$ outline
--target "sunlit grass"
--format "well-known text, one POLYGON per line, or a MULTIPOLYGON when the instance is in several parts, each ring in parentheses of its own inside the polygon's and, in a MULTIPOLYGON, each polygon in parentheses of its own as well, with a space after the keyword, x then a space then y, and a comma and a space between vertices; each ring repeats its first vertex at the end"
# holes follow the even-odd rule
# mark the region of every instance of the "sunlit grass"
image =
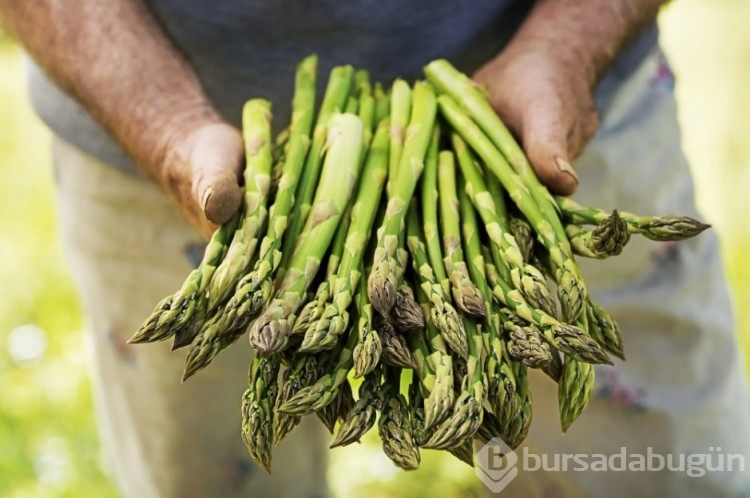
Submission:
POLYGON ((12 498, 50 497, 115 496, 113 487, 101 468, 99 443, 95 427, 81 326, 81 311, 58 246, 54 204, 55 200, 48 143, 49 133, 30 111, 22 79, 20 51, 6 41, 0 41, 0 235, 0 413, 0 496, 12 498), (29 329, 18 329, 25 324, 36 324, 47 347, 30 352, 29 329), (16 358, 10 355, 9 341, 15 345, 16 358), (12 340, 8 336, 15 330, 12 340))
MULTIPOLYGON (((101 467, 86 368, 80 309, 57 242, 53 180, 48 147, 48 133, 30 111, 22 81, 21 58, 18 49, 0 36, 0 262, 0 470, 0 497, 115 497, 114 490, 101 467), (47 345, 42 357, 23 366, 15 363, 7 347, 9 334, 23 324, 35 324, 43 330, 47 345)), ((717 2, 682 0, 671 5, 664 16, 663 41, 678 77, 677 93, 685 145, 695 175, 699 206, 721 236, 726 265, 736 305, 738 326, 745 351, 750 350, 750 267, 745 260, 750 251, 750 226, 746 221, 746 186, 750 184, 750 142, 745 139, 749 132, 750 96, 743 87, 750 78, 750 34, 745 33, 743 21, 750 18, 750 3, 739 0, 717 2)), ((422 470, 414 473, 397 472, 383 457, 373 430, 363 444, 332 451, 331 485, 336 496, 366 495, 375 497, 480 496, 470 468, 436 452, 424 452, 422 470)))

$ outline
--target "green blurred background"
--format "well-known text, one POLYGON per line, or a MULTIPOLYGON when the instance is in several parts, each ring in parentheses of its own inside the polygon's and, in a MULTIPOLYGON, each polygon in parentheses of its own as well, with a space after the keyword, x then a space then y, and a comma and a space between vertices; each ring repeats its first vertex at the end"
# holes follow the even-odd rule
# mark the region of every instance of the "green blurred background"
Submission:
MULTIPOLYGON (((25 90, 22 54, 17 45, 0 31, 0 262, 0 446, 0 496, 10 498, 43 497, 112 497, 117 496, 98 457, 100 450, 92 413, 81 310, 63 262, 57 238, 55 203, 47 130, 31 112, 25 90)), ((745 86, 750 77, 750 34, 745 21, 750 18, 750 3, 746 0, 682 0, 669 5, 661 15, 662 43, 675 69, 684 145, 695 175, 699 207, 721 237, 723 254, 735 301, 736 316, 742 347, 750 351, 750 267, 745 260, 750 252, 750 226, 743 211, 750 181, 750 122, 750 95, 745 86)), ((435 452, 425 451, 421 470, 402 474, 383 455, 374 437, 362 444, 332 452, 331 480, 334 496, 410 497, 431 496, 481 497, 482 491, 468 467, 435 452)))

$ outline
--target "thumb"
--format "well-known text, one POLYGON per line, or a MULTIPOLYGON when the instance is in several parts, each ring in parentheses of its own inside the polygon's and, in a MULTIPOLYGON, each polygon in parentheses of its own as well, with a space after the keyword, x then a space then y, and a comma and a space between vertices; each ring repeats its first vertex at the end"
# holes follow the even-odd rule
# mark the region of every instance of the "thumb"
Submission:
POLYGON ((578 176, 570 163, 567 128, 560 119, 552 116, 547 112, 528 112, 522 128, 522 141, 525 152, 539 179, 554 194, 566 196, 573 194, 577 189, 579 182, 578 176))
POLYGON ((238 183, 238 177, 243 160, 243 148, 242 139, 238 131, 227 125, 219 124, 206 129, 196 143, 191 155, 192 185, 192 194, 194 199, 207 219, 212 223, 219 225, 230 219, 240 206, 242 193, 238 183))

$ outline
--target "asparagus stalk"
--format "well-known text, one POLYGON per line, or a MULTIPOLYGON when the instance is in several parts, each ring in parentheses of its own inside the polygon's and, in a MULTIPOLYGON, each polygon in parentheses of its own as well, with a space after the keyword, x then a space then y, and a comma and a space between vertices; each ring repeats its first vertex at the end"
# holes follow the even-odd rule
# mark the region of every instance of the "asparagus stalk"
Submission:
POLYGON ((549 346, 545 341, 540 331, 534 326, 525 323, 519 324, 509 319, 504 321, 503 328, 507 331, 508 339, 507 349, 510 356, 514 359, 521 362, 528 367, 533 368, 542 368, 554 360, 549 346))
POLYGON ((309 326, 316 323, 321 317, 330 296, 331 290, 330 277, 319 284, 318 288, 314 296, 305 303, 294 323, 291 330, 291 334, 301 334, 305 333, 309 326))
POLYGON ((490 328, 489 341, 493 361, 497 362, 496 371, 496 389, 493 398, 488 399, 491 409, 503 427, 508 427, 517 415, 520 407, 517 395, 519 381, 507 350, 506 341, 496 331, 502 330, 503 323, 507 323, 508 318, 500 311, 493 313, 494 327, 490 328))
POLYGON ((558 397, 559 403, 561 424, 563 432, 566 432, 570 426, 578 417, 589 402, 593 389, 595 377, 594 373, 594 369, 592 365, 567 357, 564 363, 562 374, 558 384, 558 397))
POLYGON ((490 247, 495 255, 495 264, 501 278, 515 287, 533 307, 544 310, 547 314, 553 314, 554 302, 546 285, 545 279, 538 269, 524 262, 524 257, 507 225, 507 221, 498 215, 495 199, 502 199, 502 192, 490 192, 466 144, 458 134, 452 132, 451 139, 465 183, 465 191, 476 208, 484 223, 486 231, 492 243, 490 247))
MULTIPOLYGON (((440 128, 436 125, 428 150, 424 170, 421 180, 421 209, 424 232, 424 244, 427 250, 431 267, 437 280, 444 288, 446 295, 450 295, 450 283, 444 267, 438 218, 438 206, 439 202, 438 189, 438 167, 440 128)), ((414 236, 421 231, 418 227, 413 232, 414 236)), ((416 214, 412 214, 416 222, 417 218, 416 214)))
POLYGON ((278 411, 296 415, 307 415, 322 409, 334 400, 341 385, 347 380, 347 376, 353 365, 353 349, 357 341, 357 330, 351 329, 347 341, 339 355, 338 361, 332 372, 324 375, 311 386, 303 388, 293 396, 278 407, 278 411))
POLYGON ((407 128, 412 110, 412 91, 408 84, 403 79, 396 79, 393 84, 391 91, 390 108, 390 129, 391 145, 389 150, 388 173, 388 177, 389 181, 387 191, 390 195, 391 189, 391 182, 396 180, 399 163, 403 150, 406 137, 407 128))
POLYGON ((331 245, 331 249, 327 257, 328 261, 326 272, 326 279, 320 283, 313 299, 309 300, 302 308, 292 327, 291 333, 294 334, 304 333, 310 325, 314 324, 320 319, 322 315, 331 293, 332 281, 340 265, 345 245, 351 214, 351 207, 347 207, 347 209, 342 220, 337 228, 331 245))
POLYGON ((611 363, 606 353, 585 331, 570 324, 561 323, 541 310, 532 308, 524 299, 517 290, 513 289, 497 275, 494 265, 487 264, 487 274, 493 295, 499 304, 506 306, 524 320, 537 326, 548 343, 558 350, 577 359, 591 363, 611 363))
POLYGON ((226 315, 217 312, 216 308, 221 305, 234 290, 242 273, 250 267, 256 248, 260 232, 265 223, 267 213, 266 204, 270 181, 271 165, 271 125, 270 102, 260 99, 255 99, 247 102, 243 109, 243 133, 246 153, 245 186, 243 216, 225 256, 213 275, 208 290, 207 315, 214 315, 202 329, 200 340, 193 340, 199 332, 200 327, 194 327, 192 333, 180 333, 175 336, 173 347, 175 349, 193 342, 186 364, 185 378, 208 365, 223 348, 233 343, 245 332, 244 328, 236 328, 236 322, 226 322, 226 315))
MULTIPOLYGON (((479 230, 479 226, 474 208, 461 181, 458 186, 458 201, 462 225, 463 245, 470 277, 483 299, 485 307, 484 317, 482 321, 482 327, 488 347, 490 346, 491 338, 499 335, 495 320, 492 315, 492 300, 485 272, 485 261, 483 256, 479 230)), ((488 375, 490 379, 490 384, 494 382, 496 362, 488 362, 485 366, 488 370, 488 375)))
POLYGON ((381 360, 384 364, 399 368, 412 369, 416 369, 417 367, 408 346, 406 339, 395 331, 391 325, 383 317, 378 317, 375 322, 376 331, 378 331, 382 346, 381 356, 381 360))
POLYGON ((386 118, 390 116, 390 98, 383 89, 382 84, 376 81, 373 91, 373 95, 375 102, 375 123, 379 123, 386 118))
MULTIPOLYGON (((629 212, 619 211, 619 217, 627 224, 629 233, 634 234, 640 234, 654 241, 679 241, 696 236, 711 226, 689 217, 673 216, 640 216, 629 212)), ((603 210, 582 206, 570 198, 556 197, 555 200, 565 220, 574 224, 588 224, 597 225, 605 221, 612 214, 603 210)))
POLYGON ((395 329, 402 332, 407 332, 423 328, 425 324, 424 316, 421 309, 416 301, 410 284, 405 282, 400 285, 397 290, 395 302, 390 315, 391 322, 395 329))
POLYGON ((463 238, 471 277, 485 300, 487 308, 485 317, 482 326, 488 348, 485 369, 487 373, 488 403, 502 424, 508 424, 515 415, 517 410, 517 403, 514 397, 517 386, 515 375, 510 367, 504 343, 500 336, 502 324, 508 322, 507 316, 498 310, 492 310, 491 292, 487 283, 486 266, 479 235, 479 225, 474 207, 466 193, 466 189, 460 188, 458 197, 463 225, 463 238))
POLYGON ((312 134, 312 143, 304 165, 299 183, 296 187, 296 194, 292 214, 289 219, 288 228, 284 234, 281 268, 287 268, 290 258, 293 254, 297 239, 304 226, 311 207, 323 163, 323 155, 330 139, 329 122, 330 118, 345 109, 346 104, 354 76, 354 70, 352 66, 346 65, 333 68, 330 74, 323 100, 312 134))
MULTIPOLYGON (((221 322, 222 315, 217 313, 203 323, 199 331, 196 335, 190 350, 186 356, 185 365, 181 381, 184 382, 196 373, 209 365, 210 363, 223 348, 227 347, 239 337, 237 333, 230 334, 223 334, 224 330, 221 327, 221 322)), ((176 341, 178 336, 175 336, 176 341)))
POLYGON ((516 241, 525 262, 530 262, 533 256, 534 250, 534 237, 533 232, 529 224, 521 218, 512 215, 509 219, 509 225, 510 231, 516 241))
MULTIPOLYGON (((555 301, 549 293, 545 276, 537 266, 529 264, 524 267, 528 269, 525 273, 523 287, 527 291, 526 296, 530 305, 534 308, 538 309, 551 316, 556 317, 558 313, 555 301), (538 280, 538 284, 533 283, 538 280)), ((505 232, 509 232, 513 217, 507 212, 504 199, 505 195, 504 189, 495 175, 487 171, 485 177, 487 188, 495 202, 498 213, 498 221, 505 232)), ((491 259, 497 268, 503 256, 497 247, 493 244, 490 251, 491 259)), ((551 274, 554 280, 554 270, 551 274)))
POLYGON ((332 276, 329 296, 324 303, 324 308, 318 321, 310 323, 301 346, 302 351, 314 352, 333 347, 341 333, 347 328, 349 320, 348 309, 351 303, 353 294, 361 277, 360 268, 381 198, 387 170, 387 159, 389 142, 388 135, 388 121, 382 121, 379 125, 369 152, 367 156, 355 202, 353 206, 341 263, 337 272, 332 276))
POLYGON ((317 59, 314 55, 302 60, 297 69, 290 135, 282 176, 279 182, 274 202, 270 209, 267 232, 261 243, 258 259, 251 272, 247 273, 238 284, 234 294, 227 305, 227 312, 236 317, 235 328, 244 329, 260 312, 271 296, 271 282, 281 260, 281 250, 282 239, 288 224, 294 202, 296 188, 309 147, 314 108, 317 59))
POLYGON ((129 344, 136 344, 150 342, 158 339, 155 338, 164 334, 165 330, 156 329, 162 314, 170 310, 174 295, 169 295, 160 301, 149 316, 139 327, 134 334, 128 341, 129 344))
POLYGON ((531 396, 528 383, 528 377, 526 367, 523 363, 515 363, 516 388, 515 397, 515 404, 517 411, 506 425, 506 433, 503 439, 513 449, 517 448, 526 439, 530 426, 532 418, 531 403, 531 396))
POLYGON ((437 426, 427 441, 422 444, 423 448, 446 449, 464 444, 465 440, 471 439, 481 425, 483 414, 482 405, 485 397, 483 373, 481 358, 482 339, 475 323, 470 319, 466 319, 465 324, 469 341, 469 355, 467 361, 467 372, 463 379, 461 392, 454 406, 452 415, 437 426))
POLYGON ((359 104, 357 114, 362 121, 365 129, 365 138, 364 136, 365 149, 369 148, 370 144, 372 140, 376 124, 380 122, 378 119, 376 122, 376 103, 372 91, 367 71, 359 70, 355 76, 355 81, 357 81, 358 95, 359 104))
POLYGON ((390 193, 384 220, 378 232, 378 243, 375 251, 373 268, 368 279, 368 294, 373 305, 383 316, 387 316, 393 305, 399 278, 403 270, 400 253, 399 235, 403 230, 404 218, 424 164, 424 159, 431 136, 437 113, 435 94, 426 82, 417 82, 413 91, 413 105, 410 121, 406 131, 406 139, 393 189, 390 193))
POLYGON ((424 237, 418 223, 419 217, 414 203, 407 221, 407 244, 411 253, 414 268, 420 279, 422 287, 431 305, 430 310, 433 322, 450 348, 464 358, 468 353, 465 329, 456 309, 452 305, 450 297, 451 293, 450 282, 444 268, 437 214, 438 210, 438 152, 440 131, 436 125, 428 151, 423 175, 421 181, 422 219, 424 230, 424 237))
POLYGON ((357 116, 339 113, 331 118, 328 126, 329 134, 328 151, 311 212, 287 270, 274 298, 267 309, 253 324, 250 331, 250 342, 256 350, 266 353, 279 352, 287 346, 291 329, 308 287, 318 270, 322 259, 348 203, 359 172, 363 135, 363 124, 357 116))
POLYGON ((484 375, 484 353, 483 335, 471 318, 464 316, 464 325, 467 332, 468 346, 468 354, 466 362, 466 373, 463 378, 460 394, 454 405, 451 416, 439 424, 427 440, 421 445, 426 448, 441 449, 447 449, 462 445, 473 437, 482 423, 483 411, 482 406, 486 397, 485 386, 487 382, 484 375))
POLYGON ((536 203, 530 190, 520 177, 516 174, 502 155, 474 122, 463 112, 458 104, 448 95, 442 95, 438 97, 441 113, 461 136, 477 153, 490 170, 496 175, 511 198, 531 224, 548 252, 555 267, 555 279, 558 285, 558 296, 566 319, 571 322, 580 315, 587 292, 586 286, 577 264, 574 260, 567 238, 562 230, 562 235, 555 228, 555 220, 559 225, 559 218, 551 219, 536 203))
MULTIPOLYGON (((431 325, 437 328, 446 344, 464 359, 468 353, 468 348, 465 329, 458 313, 452 305, 442 285, 438 282, 433 269, 429 264, 418 221, 418 215, 413 204, 410 214, 407 219, 407 243, 412 257, 413 267, 420 280, 420 288, 416 291, 424 293, 428 306, 431 325)), ((440 270, 444 271, 441 264, 440 270)))
POLYGON ((344 108, 344 113, 354 114, 358 114, 359 103, 357 99, 354 95, 349 95, 344 108))
POLYGON ((618 325, 605 309, 596 302, 593 298, 589 297, 587 304, 587 322, 589 334, 605 349, 619 358, 625 361, 623 341, 618 325))
POLYGON ((630 234, 626 223, 615 210, 611 215, 592 230, 586 229, 577 225, 569 225, 564 228, 574 252, 579 255, 592 258, 602 259, 620 254, 630 239, 630 234))
POLYGON ((367 295, 366 287, 363 279, 359 279, 358 292, 358 309, 359 313, 358 334, 358 341, 353 351, 355 378, 364 376, 375 369, 379 362, 382 352, 382 345, 380 336, 374 327, 372 306, 369 302, 367 295))
POLYGON ((283 172, 283 166, 285 162, 288 151, 288 146, 290 133, 290 129, 288 126, 276 137, 272 151, 272 160, 271 179, 267 196, 267 204, 272 204, 275 198, 279 181, 283 172))
POLYGON ((418 446, 424 441, 428 439, 429 430, 425 428, 425 416, 423 390, 422 384, 418 375, 412 372, 412 377, 408 392, 408 409, 412 424, 412 432, 414 443, 418 446))
POLYGON ((359 388, 359 398, 343 422, 342 422, 330 447, 333 448, 350 444, 357 441, 368 431, 372 428, 376 421, 377 412, 381 410, 383 405, 383 395, 381 383, 381 374, 379 370, 375 370, 365 376, 364 380, 359 388))
POLYGON ((475 316, 482 317, 486 316, 486 304, 481 294, 472 282, 469 273, 461 246, 461 232, 459 216, 459 206, 456 188, 456 180, 454 156, 450 151, 444 151, 439 154, 438 165, 438 182, 441 223, 440 227, 443 237, 444 265, 452 286, 453 297, 458 307, 464 312, 475 316))
POLYGON ((339 386, 332 402, 331 402, 321 409, 315 412, 316 415, 330 433, 333 435, 336 423, 340 416, 345 417, 353 407, 355 403, 349 382, 345 381, 339 386))
POLYGON ((130 344, 161 341, 173 336, 182 329, 191 326, 194 314, 206 305, 205 292, 214 272, 224 257, 240 218, 239 210, 233 217, 214 232, 206 247, 202 261, 196 269, 192 270, 178 291, 169 298, 163 299, 156 307, 152 313, 129 340, 130 344))
POLYGON ((279 444, 285 436, 297 426, 301 420, 300 416, 285 413, 280 411, 279 407, 302 389, 313 384, 316 380, 320 369, 316 357, 312 355, 301 354, 295 357, 293 365, 288 369, 284 371, 281 387, 275 401, 273 412, 273 440, 275 445, 279 444))
POLYGON ((233 291, 241 275, 248 270, 257 246, 260 232, 266 220, 267 212, 266 205, 270 183, 270 177, 272 165, 271 138, 271 103, 262 99, 254 99, 247 102, 243 109, 243 134, 245 149, 246 164, 244 172, 245 189, 244 194, 243 217, 225 257, 214 273, 209 286, 208 305, 209 312, 225 301, 233 291))
POLYGON ((273 437, 273 413, 271 409, 274 403, 277 392, 276 384, 280 363, 278 357, 263 357, 256 355, 251 364, 248 376, 249 387, 243 395, 242 412, 242 438, 253 460, 266 472, 270 474, 271 462, 271 452, 273 437))
MULTIPOLYGON (((181 348, 196 342, 196 338, 206 329, 213 316, 209 316, 207 300, 202 300, 201 305, 197 307, 196 312, 191 319, 189 323, 177 330, 174 335, 171 350, 174 351, 181 348)), ((213 313, 217 314, 222 312, 217 310, 213 313)))
MULTIPOLYGON (((426 395, 424 399, 424 430, 428 431, 437 424, 443 421, 451 412, 454 400, 452 359, 446 350, 434 325, 428 319, 425 331, 426 337, 420 333, 410 334, 409 341, 411 350, 416 366, 415 373, 421 384, 426 395), (436 346, 432 348, 426 342, 431 339, 438 339, 436 346)), ((418 296, 423 306, 427 308, 426 297, 418 291, 418 296)))
POLYGON ((420 455, 414 440, 411 422, 409 418, 407 403, 403 395, 399 394, 400 375, 388 373, 386 381, 387 388, 385 400, 379 423, 379 432, 382 442, 383 451, 392 461, 397 466, 405 470, 415 470, 419 467, 420 455))

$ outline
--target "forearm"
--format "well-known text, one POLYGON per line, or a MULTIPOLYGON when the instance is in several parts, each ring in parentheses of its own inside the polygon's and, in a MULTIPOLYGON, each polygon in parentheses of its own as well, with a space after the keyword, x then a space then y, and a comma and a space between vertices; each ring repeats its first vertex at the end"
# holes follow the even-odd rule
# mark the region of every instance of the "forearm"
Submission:
POLYGON ((141 0, 0 0, 0 14, 30 53, 63 88, 78 99, 116 138, 148 174, 157 178, 164 173, 162 166, 167 162, 171 144, 180 139, 179 135, 202 124, 221 121, 209 103, 195 74, 171 44, 141 0))
POLYGON ((537 45, 557 55, 560 59, 582 71, 589 86, 593 88, 626 44, 654 21, 664 0, 539 0, 509 47, 512 51, 514 45, 522 46, 537 45))

